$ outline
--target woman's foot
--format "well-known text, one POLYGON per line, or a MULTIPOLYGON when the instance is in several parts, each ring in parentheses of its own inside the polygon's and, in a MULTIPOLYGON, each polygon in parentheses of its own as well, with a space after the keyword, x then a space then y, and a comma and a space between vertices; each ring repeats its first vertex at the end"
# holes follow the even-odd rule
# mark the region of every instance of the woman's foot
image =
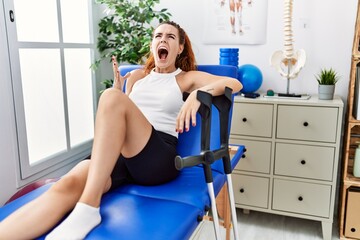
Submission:
POLYGON ((73 210, 70 214, 65 220, 46 236, 45 240, 79 240, 84 239, 89 232, 101 222, 100 210, 99 209, 83 203, 78 202, 73 210))

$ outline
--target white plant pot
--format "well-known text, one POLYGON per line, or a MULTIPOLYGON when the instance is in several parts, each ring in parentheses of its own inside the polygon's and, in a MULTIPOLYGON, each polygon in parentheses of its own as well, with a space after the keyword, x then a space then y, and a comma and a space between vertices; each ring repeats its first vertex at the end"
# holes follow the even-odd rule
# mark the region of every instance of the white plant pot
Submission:
POLYGON ((332 100, 334 96, 335 89, 335 85, 318 85, 318 89, 319 99, 322 100, 332 100))

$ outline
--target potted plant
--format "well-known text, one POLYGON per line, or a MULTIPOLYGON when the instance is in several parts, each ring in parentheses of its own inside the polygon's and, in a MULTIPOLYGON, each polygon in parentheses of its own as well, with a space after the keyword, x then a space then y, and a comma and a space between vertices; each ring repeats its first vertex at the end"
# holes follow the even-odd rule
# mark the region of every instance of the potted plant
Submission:
MULTIPOLYGON (((154 9, 154 5, 158 3, 161 0, 96 0, 97 3, 106 5, 106 9, 107 15, 101 19, 98 25, 99 27, 99 35, 97 41, 97 48, 100 54, 100 58, 93 63, 91 68, 96 69, 102 60, 107 59, 111 62, 111 56, 116 56, 118 63, 137 64, 143 64, 150 47, 151 39, 154 28, 151 24, 156 25, 160 22, 169 20, 171 15, 166 8, 158 11, 154 9)), ((102 82, 106 86, 112 86, 112 79, 108 79, 102 82)))
POLYGON ((324 68, 320 72, 316 77, 317 80, 319 84, 318 88, 319 98, 319 99, 324 100, 332 100, 334 96, 335 89, 335 85, 339 79, 339 77, 336 71, 332 68, 328 69, 324 68))

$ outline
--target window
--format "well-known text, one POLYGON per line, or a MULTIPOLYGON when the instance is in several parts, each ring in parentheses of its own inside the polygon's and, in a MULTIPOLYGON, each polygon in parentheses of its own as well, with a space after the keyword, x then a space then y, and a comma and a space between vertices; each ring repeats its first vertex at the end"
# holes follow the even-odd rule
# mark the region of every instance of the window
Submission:
POLYGON ((91 63, 94 62, 95 45, 93 40, 92 5, 90 0, 5 0, 5 9, 9 9, 9 16, 7 20, 7 28, 15 107, 17 125, 21 178, 24 179, 45 169, 56 165, 61 166, 89 155, 92 143, 96 94, 94 76, 90 68, 91 63))

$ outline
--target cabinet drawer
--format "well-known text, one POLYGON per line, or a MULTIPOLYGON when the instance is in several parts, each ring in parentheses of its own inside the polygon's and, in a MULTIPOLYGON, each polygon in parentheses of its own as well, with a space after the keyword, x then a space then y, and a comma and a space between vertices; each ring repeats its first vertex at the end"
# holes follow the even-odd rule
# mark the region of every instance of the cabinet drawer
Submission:
POLYGON ((280 175, 291 176, 305 178, 324 180, 331 181, 333 176, 333 166, 335 150, 333 147, 310 146, 308 145, 298 145, 282 143, 276 143, 275 166, 275 174, 280 175))
POLYGON ((291 106, 285 105, 278 105, 277 128, 277 138, 304 140, 328 142, 335 142, 336 140, 337 121, 338 113, 338 108, 324 107, 291 106))
POLYGON ((331 186, 316 184, 300 182, 277 179, 274 179, 273 200, 272 209, 277 210, 295 213, 304 214, 315 216, 324 217, 329 217, 330 201, 331 186))
POLYGON ((231 143, 245 145, 246 151, 241 159, 236 166, 235 169, 245 171, 257 172, 261 173, 265 173, 270 174, 270 168, 271 146, 271 142, 261 141, 256 141, 241 139, 231 139, 230 141, 231 143))
POLYGON ((234 193, 235 203, 239 204, 257 207, 264 208, 268 208, 268 199, 269 179, 261 177, 255 177, 246 175, 236 174, 232 174, 232 180, 234 193))
POLYGON ((273 105, 267 104, 238 103, 235 102, 233 110, 232 121, 231 134, 235 134, 253 136, 268 137, 272 137, 272 129, 273 109, 273 105))

